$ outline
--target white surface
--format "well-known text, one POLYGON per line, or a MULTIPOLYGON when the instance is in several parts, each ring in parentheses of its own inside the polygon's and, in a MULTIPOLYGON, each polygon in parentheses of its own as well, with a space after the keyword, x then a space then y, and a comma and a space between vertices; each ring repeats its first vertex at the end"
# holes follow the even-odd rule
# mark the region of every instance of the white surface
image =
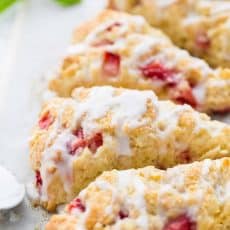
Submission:
POLYGON ((0 182, 1 186, 0 195, 0 210, 4 210, 16 207, 23 199, 25 194, 25 186, 22 184, 18 183, 18 182, 14 175, 8 170, 3 167, 0 166, 0 182))
MULTIPOLYGON (((63 8, 59 6, 52 0, 25 0, 24 2, 14 7, 1 16, 0 14, 0 120, 0 143, 1 147, 0 158, 0 163, 8 168, 16 175, 20 182, 27 183, 31 177, 31 170, 29 166, 28 138, 30 130, 36 119, 40 107, 43 77, 55 67, 65 52, 70 40, 73 28, 82 21, 93 17, 103 6, 105 0, 84 0, 82 4, 78 6, 69 8, 63 8)), ((9 230, 32 230, 36 227, 40 228, 47 216, 45 212, 38 209, 31 208, 29 203, 26 199, 19 207, 8 213, 0 213, 0 229, 9 230)))

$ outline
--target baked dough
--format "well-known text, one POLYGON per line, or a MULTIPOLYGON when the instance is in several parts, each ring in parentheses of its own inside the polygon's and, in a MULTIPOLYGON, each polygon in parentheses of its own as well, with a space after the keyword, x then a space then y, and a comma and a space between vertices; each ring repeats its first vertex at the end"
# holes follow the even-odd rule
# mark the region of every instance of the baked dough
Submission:
POLYGON ((55 77, 50 83, 50 88, 58 93, 59 96, 69 96, 74 88, 80 86, 89 87, 94 86, 109 85, 140 90, 147 89, 153 90, 161 99, 170 99, 177 103, 185 103, 189 104, 197 110, 205 112, 223 112, 230 109, 230 69, 220 69, 216 70, 209 67, 208 64, 201 60, 190 56, 188 52, 174 46, 166 36, 158 30, 153 28, 140 16, 132 16, 122 13, 110 11, 104 11, 97 17, 90 21, 83 24, 76 29, 73 37, 73 41, 59 70, 55 77))
POLYGON ((79 88, 74 91, 72 98, 54 98, 47 102, 40 113, 39 120, 33 131, 30 143, 30 154, 32 167, 36 174, 35 182, 39 196, 39 203, 49 210, 54 210, 58 204, 70 201, 97 176, 106 170, 136 168, 152 165, 161 168, 167 168, 177 164, 198 161, 208 158, 215 159, 230 156, 230 127, 226 124, 216 121, 211 121, 207 115, 197 112, 187 105, 176 105, 168 101, 159 101, 152 91, 143 91, 115 88, 108 86, 103 87, 79 88))
POLYGON ((136 170, 133 169, 121 171, 114 170, 109 172, 105 172, 93 182, 74 199, 71 203, 67 205, 65 214, 53 215, 46 227, 46 230, 71 230, 80 229, 91 230, 95 229, 118 230, 216 230, 230 230, 230 158, 218 160, 207 160, 186 165, 182 165, 163 171, 150 166, 148 167, 136 170))
POLYGON ((204 58, 209 64, 216 67, 220 66, 230 68, 230 26, 229 28, 230 20, 230 1, 225 1, 221 0, 217 1, 213 0, 162 0, 109 0, 109 4, 111 8, 126 11, 131 13, 143 15, 151 25, 158 27, 168 34, 175 44, 190 51, 194 55, 204 58))

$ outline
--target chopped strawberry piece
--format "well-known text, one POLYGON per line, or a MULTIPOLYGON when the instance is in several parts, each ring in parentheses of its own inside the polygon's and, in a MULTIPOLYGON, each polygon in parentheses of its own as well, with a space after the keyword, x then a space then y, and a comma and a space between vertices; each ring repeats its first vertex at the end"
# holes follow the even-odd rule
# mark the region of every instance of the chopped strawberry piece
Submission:
POLYGON ((78 209, 82 212, 85 212, 86 208, 84 204, 82 202, 80 198, 77 198, 75 199, 69 204, 68 209, 71 213, 72 209, 78 209))
POLYGON ((106 31, 110 31, 108 32, 113 31, 111 30, 115 27, 120 27, 121 25, 121 23, 117 22, 116 22, 112 24, 106 28, 106 31))
POLYGON ((154 80, 160 80, 165 82, 166 84, 171 86, 176 85, 177 81, 175 78, 176 70, 174 69, 168 68, 163 65, 163 64, 154 61, 144 66, 140 67, 141 70, 144 77, 154 80))
POLYGON ((38 123, 40 128, 43 129, 48 129, 50 125, 54 122, 54 118, 55 117, 51 116, 50 112, 48 112, 44 114, 39 121, 39 123, 38 123))
POLYGON ((79 150, 83 148, 88 147, 92 153, 95 153, 99 147, 103 144, 103 138, 101 133, 97 133, 92 136, 89 138, 85 138, 84 135, 83 130, 84 129, 80 128, 73 132, 73 134, 77 137, 74 139, 75 140, 70 142, 70 141, 66 143, 67 150, 69 154, 74 155, 78 153, 78 149, 79 150))
POLYGON ((209 48, 211 44, 211 42, 206 32, 202 31, 203 32, 198 32, 196 36, 195 41, 196 46, 202 50, 202 51, 206 51, 208 48, 209 50, 209 48))
POLYGON ((190 218, 185 215, 181 215, 183 216, 180 216, 175 219, 169 221, 163 229, 164 230, 193 230, 195 229, 195 225, 190 219, 190 218))
POLYGON ((197 102, 195 97, 194 96, 191 88, 187 88, 189 89, 183 90, 180 91, 178 96, 174 98, 175 101, 180 104, 188 104, 195 108, 197 106, 197 102))
POLYGON ((120 219, 123 219, 128 217, 129 215, 127 211, 121 210, 120 209, 119 214, 120 219))
POLYGON ((35 174, 36 182, 36 186, 37 188, 41 188, 43 182, 42 181, 41 175, 39 170, 36 170, 35 174))
POLYGON ((103 138, 101 133, 99 133, 95 134, 92 138, 89 139, 87 143, 89 144, 87 145, 89 149, 90 149, 92 153, 95 153, 100 146, 103 145, 103 138))
POLYGON ((80 128, 78 129, 74 131, 73 130, 73 134, 77 137, 81 139, 84 139, 84 135, 83 130, 84 129, 80 128))
POLYGON ((103 73, 108 76, 117 76, 119 72, 120 68, 120 56, 116 54, 114 54, 110 52, 105 52, 104 55, 103 60, 103 64, 102 69, 103 67, 103 73))
POLYGON ((84 148, 86 146, 86 142, 84 140, 80 139, 76 139, 75 141, 71 143, 72 142, 67 142, 66 147, 67 147, 67 151, 68 151, 70 155, 75 155, 80 148, 84 148))
POLYGON ((76 139, 75 140, 71 142, 67 142, 66 147, 67 147, 67 151, 70 153, 68 154, 75 155, 80 148, 82 148, 86 147, 86 141, 84 139, 83 129, 81 128, 80 128, 73 132, 73 133, 76 137, 76 139))

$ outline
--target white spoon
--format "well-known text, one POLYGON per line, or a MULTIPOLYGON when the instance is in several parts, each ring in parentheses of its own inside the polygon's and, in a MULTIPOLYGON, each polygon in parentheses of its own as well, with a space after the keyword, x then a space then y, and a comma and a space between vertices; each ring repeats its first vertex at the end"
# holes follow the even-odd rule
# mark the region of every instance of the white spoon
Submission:
POLYGON ((0 167, 0 210, 5 210, 10 209, 15 207, 20 203, 21 203, 25 195, 25 189, 24 185, 19 183, 16 178, 11 172, 1 166, 0 167))

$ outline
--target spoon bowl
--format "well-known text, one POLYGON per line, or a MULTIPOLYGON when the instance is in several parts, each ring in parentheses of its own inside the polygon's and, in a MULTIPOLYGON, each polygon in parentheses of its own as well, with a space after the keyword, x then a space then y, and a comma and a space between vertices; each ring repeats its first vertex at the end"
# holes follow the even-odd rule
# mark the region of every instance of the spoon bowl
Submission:
POLYGON ((19 183, 14 175, 8 170, 1 166, 0 167, 0 183, 1 187, 0 194, 0 210, 7 210, 15 207, 19 204, 21 203, 24 198, 25 194, 25 187, 24 185, 19 183))

